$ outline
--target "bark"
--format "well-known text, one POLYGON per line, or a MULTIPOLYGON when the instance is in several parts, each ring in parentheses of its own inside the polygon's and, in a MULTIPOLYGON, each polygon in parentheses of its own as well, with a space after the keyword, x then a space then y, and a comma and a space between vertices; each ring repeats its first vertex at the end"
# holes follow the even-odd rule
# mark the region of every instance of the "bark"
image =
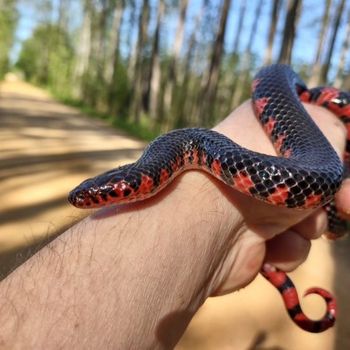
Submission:
POLYGON ((252 48, 257 32, 257 27, 260 19, 262 7, 263 0, 260 0, 257 5, 255 12, 254 20, 251 28, 248 42, 245 51, 243 55, 243 63, 242 68, 240 74, 236 74, 237 78, 235 80, 234 85, 236 88, 234 89, 233 96, 231 104, 231 108, 237 106, 242 99, 247 83, 249 79, 249 74, 251 63, 252 48))
POLYGON ((231 107, 234 103, 234 94, 235 94, 239 78, 238 77, 239 73, 238 72, 240 58, 239 53, 239 44, 241 40, 241 33, 243 28, 246 10, 246 5, 248 4, 244 1, 242 1, 240 5, 239 18, 238 25, 236 31, 236 32, 231 59, 233 67, 233 77, 231 89, 233 93, 231 101, 231 107))
POLYGON ((224 40, 226 29, 227 20, 229 9, 231 4, 231 0, 224 0, 221 12, 219 28, 214 42, 213 47, 209 70, 209 74, 204 88, 202 101, 201 102, 201 111, 200 115, 202 115, 204 124, 208 124, 208 123, 213 116, 213 113, 216 96, 217 88, 219 80, 220 66, 223 50, 224 40))
POLYGON ((311 86, 319 85, 320 84, 321 62, 321 56, 324 49, 325 44, 326 40, 325 41, 327 31, 329 26, 329 16, 331 4, 332 4, 332 0, 327 0, 325 4, 324 12, 322 18, 322 22, 320 32, 319 34, 318 45, 312 69, 312 73, 308 83, 310 87, 311 86))
POLYGON ((118 82, 118 70, 120 47, 120 33, 122 25, 123 15, 125 7, 125 0, 116 0, 118 1, 114 4, 114 8, 112 18, 112 23, 110 31, 109 44, 107 48, 107 52, 104 76, 108 90, 107 97, 108 110, 111 115, 115 113, 116 100, 115 102, 115 92, 116 86, 115 86, 118 82))
POLYGON ((175 40, 172 52, 170 55, 171 57, 168 70, 168 77, 166 86, 166 90, 164 96, 164 102, 166 111, 170 110, 172 103, 174 92, 174 88, 177 83, 177 69, 178 61, 180 57, 180 52, 183 44, 184 30, 186 18, 186 14, 188 5, 188 0, 180 0, 180 12, 176 29, 175 40))
MULTIPOLYGON (((184 59, 183 78, 180 84, 181 88, 179 95, 176 101, 177 108, 174 122, 173 127, 178 128, 184 127, 188 122, 188 117, 185 116, 190 116, 189 112, 191 101, 189 97, 188 99, 189 91, 188 93, 189 86, 191 69, 193 61, 196 44, 196 36, 200 29, 200 25, 202 21, 205 12, 208 6, 208 0, 204 0, 200 9, 196 16, 194 25, 188 43, 188 48, 184 59)), ((170 127, 170 125, 167 126, 170 127)))
POLYGON ((152 50, 150 71, 149 75, 150 89, 150 106, 151 118, 155 119, 157 117, 158 107, 158 101, 160 89, 161 77, 161 73, 159 53, 159 45, 160 39, 161 23, 164 15, 165 7, 164 0, 159 0, 157 15, 157 22, 153 40, 152 50))
POLYGON ((80 98, 82 93, 81 79, 86 71, 88 67, 90 58, 91 50, 91 5, 89 0, 85 1, 83 21, 77 48, 77 56, 76 63, 74 71, 74 80, 79 82, 76 85, 75 83, 76 89, 74 92, 75 97, 80 98))
POLYGON ((110 31, 109 42, 107 49, 106 58, 104 77, 108 85, 112 83, 115 75, 115 71, 119 55, 120 37, 120 31, 122 23, 123 13, 125 5, 125 0, 117 0, 114 6, 112 18, 112 23, 110 31))
POLYGON ((198 104, 198 99, 202 99, 204 91, 209 79, 211 61, 213 53, 214 44, 218 33, 220 22, 219 18, 222 10, 224 0, 217 1, 214 4, 213 0, 208 0, 205 9, 203 16, 203 22, 197 35, 197 39, 196 48, 194 52, 193 60, 194 70, 198 72, 198 67, 202 72, 200 82, 200 86, 196 95, 195 99, 197 103, 193 103, 193 114, 196 115, 200 114, 200 101, 198 104), (220 3, 219 7, 216 3, 220 3))
POLYGON ((140 116, 142 109, 143 85, 143 72, 142 65, 143 67, 144 50, 144 46, 147 40, 147 30, 149 19, 149 0, 143 0, 143 4, 139 18, 138 31, 138 35, 137 44, 135 52, 136 60, 135 66, 135 70, 133 90, 133 97, 132 113, 134 121, 137 125, 140 121, 140 116))
POLYGON ((347 19, 346 32, 342 45, 338 67, 335 81, 334 86, 338 88, 343 88, 343 76, 345 65, 346 57, 348 56, 350 48, 350 9, 347 14, 347 19))
POLYGON ((243 24, 245 16, 247 2, 245 1, 241 1, 239 13, 239 18, 238 25, 236 31, 233 47, 233 54, 235 54, 238 52, 239 44, 241 40, 241 33, 243 28, 243 24))
POLYGON ((102 46, 103 48, 101 29, 101 15, 96 8, 96 3, 93 1, 91 1, 91 45, 91 50, 87 69, 83 77, 83 97, 87 104, 96 109, 99 101, 99 94, 102 90, 101 83, 101 69, 100 65, 102 57, 102 46))
POLYGON ((340 1, 337 7, 334 22, 332 29, 332 32, 324 64, 322 65, 321 74, 321 83, 326 83, 327 81, 328 73, 330 66, 331 60, 333 53, 334 47, 336 40, 343 11, 344 10, 345 0, 340 0, 340 1))
POLYGON ((58 27, 64 31, 67 30, 69 21, 68 14, 69 14, 67 10, 68 8, 69 10, 69 1, 67 0, 59 0, 58 9, 58 22, 57 20, 58 27))
POLYGON ((280 52, 278 61, 279 63, 290 64, 291 60, 292 50, 294 42, 296 30, 296 25, 299 18, 300 11, 302 3, 302 0, 288 0, 288 7, 285 22, 282 40, 282 44, 280 52))
POLYGON ((281 4, 281 0, 274 0, 273 3, 271 14, 271 19, 268 37, 268 41, 264 57, 264 65, 268 65, 272 63, 273 46, 276 33, 276 32, 281 4))
MULTIPOLYGON (((106 42, 107 32, 108 15, 110 11, 109 0, 100 0, 101 7, 102 7, 100 12, 98 15, 97 34, 98 32, 96 45, 98 48, 97 52, 95 52, 96 58, 96 71, 97 79, 101 84, 104 80, 104 76, 105 66, 107 54, 107 47, 106 42)), ((102 102, 99 97, 97 100, 102 102)), ((99 95, 102 91, 98 91, 99 95)))
MULTIPOLYGON (((134 44, 133 41, 133 30, 129 30, 127 34, 126 44, 127 48, 127 51, 129 54, 127 58, 127 70, 129 79, 132 81, 134 80, 134 76, 136 63, 136 56, 137 40, 134 44)), ((130 11, 130 17, 128 25, 128 28, 133 28, 137 26, 136 5, 134 0, 128 0, 128 7, 130 11)))

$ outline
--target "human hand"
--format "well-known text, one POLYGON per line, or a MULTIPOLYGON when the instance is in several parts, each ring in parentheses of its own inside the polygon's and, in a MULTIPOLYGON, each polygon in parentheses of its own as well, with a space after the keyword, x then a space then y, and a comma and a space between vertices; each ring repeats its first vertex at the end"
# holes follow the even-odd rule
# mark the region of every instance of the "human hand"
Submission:
MULTIPOLYGON (((263 260, 285 271, 293 270, 306 259, 311 245, 310 240, 320 237, 327 229, 327 215, 322 208, 315 210, 305 210, 289 209, 282 207, 276 207, 256 200, 238 192, 224 185, 220 186, 220 190, 228 197, 244 218, 243 224, 239 233, 239 244, 232 247, 235 252, 228 253, 220 274, 222 282, 214 294, 220 294, 230 292, 245 285, 250 282, 260 270, 263 260)), ((232 112, 230 116, 220 123, 215 130, 224 134, 246 148, 265 154, 276 155, 274 148, 255 117, 250 101, 248 101, 232 112)), ((331 113, 323 108, 311 105, 304 105, 341 158, 345 145, 346 130, 342 123, 331 113)), ((336 196, 336 205, 345 218, 350 219, 350 181, 346 180, 336 196)))

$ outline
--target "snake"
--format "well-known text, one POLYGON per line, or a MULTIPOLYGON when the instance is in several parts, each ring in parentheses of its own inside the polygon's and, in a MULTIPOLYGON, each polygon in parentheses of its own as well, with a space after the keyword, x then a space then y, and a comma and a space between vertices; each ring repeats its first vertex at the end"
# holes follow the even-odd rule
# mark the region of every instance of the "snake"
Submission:
MULTIPOLYGON (((164 188, 177 176, 187 170, 200 170, 208 173, 232 188, 256 199, 277 206, 302 209, 324 207, 328 215, 330 237, 335 239, 350 231, 350 223, 342 219, 335 206, 334 197, 344 179, 349 176, 350 154, 350 93, 331 87, 320 87, 309 89, 299 76, 287 65, 275 64, 263 68, 255 75, 252 85, 252 103, 256 116, 275 148, 278 156, 272 156, 249 150, 239 145, 224 135, 206 128, 186 128, 174 130, 160 136, 150 143, 136 162, 118 167, 84 181, 69 193, 68 201, 78 208, 97 208, 113 204, 121 204, 140 201, 155 195, 164 188), (347 143, 342 160, 304 108, 303 102, 323 106, 332 112, 344 123, 347 130, 347 143)), ((305 294, 319 294, 326 302, 326 311, 322 318, 317 320, 308 318, 301 308, 296 288, 285 272, 265 263, 260 272, 281 294, 287 311, 293 322, 305 331, 316 333, 325 331, 334 324, 336 317, 336 301, 332 294, 321 288, 316 287, 308 289, 305 294)))

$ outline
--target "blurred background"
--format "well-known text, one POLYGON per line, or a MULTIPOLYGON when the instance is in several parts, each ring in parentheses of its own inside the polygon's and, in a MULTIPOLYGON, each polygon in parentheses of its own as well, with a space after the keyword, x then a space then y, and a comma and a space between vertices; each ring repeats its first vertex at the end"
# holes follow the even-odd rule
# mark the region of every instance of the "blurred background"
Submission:
MULTIPOLYGON (((4 277, 49 240, 55 237, 87 213, 71 208, 66 201, 68 191, 85 178, 137 158, 148 140, 169 129, 190 126, 212 126, 250 96, 252 77, 261 66, 277 62, 291 64, 309 86, 329 84, 350 91, 350 1, 342 0, 45 0, 0 0, 0 277, 4 277)), ((350 327, 346 317, 350 310, 349 289, 350 244, 346 241, 332 243, 320 240, 315 242, 309 260, 292 276, 301 291, 313 284, 330 289, 337 295, 340 311, 337 327, 320 335, 306 334, 295 327, 287 317, 278 294, 260 278, 239 293, 210 300, 199 310, 177 349, 350 349, 350 327)), ((318 317, 322 314, 322 302, 310 296, 304 306, 311 316, 318 317)))

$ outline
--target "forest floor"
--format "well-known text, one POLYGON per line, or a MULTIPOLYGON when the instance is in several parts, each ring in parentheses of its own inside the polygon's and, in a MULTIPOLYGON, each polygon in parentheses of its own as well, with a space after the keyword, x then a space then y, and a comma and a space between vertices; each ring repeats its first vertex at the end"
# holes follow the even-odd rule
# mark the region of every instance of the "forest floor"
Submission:
MULTIPOLYGON (((39 242, 56 235, 88 213, 74 208, 67 203, 67 192, 85 178, 120 164, 132 161, 138 157, 145 143, 108 126, 102 121, 83 116, 78 110, 61 104, 52 99, 47 92, 9 76, 7 81, 0 83, 0 137, 1 143, 0 166, 0 204, 0 276, 5 274, 21 262, 28 253, 39 242)), ((333 291, 337 296, 340 311, 337 327, 322 334, 308 334, 297 329, 288 318, 278 294, 266 281, 259 277, 248 287, 235 294, 208 300, 195 316, 177 349, 181 350, 204 349, 240 349, 337 350, 350 349, 350 325, 347 319, 350 312, 350 273, 350 241, 331 243, 324 240, 314 242, 309 259, 292 277, 301 292, 314 284, 333 291)), ((311 297, 304 304, 307 313, 316 317, 322 316, 322 302, 316 298, 311 297)))

